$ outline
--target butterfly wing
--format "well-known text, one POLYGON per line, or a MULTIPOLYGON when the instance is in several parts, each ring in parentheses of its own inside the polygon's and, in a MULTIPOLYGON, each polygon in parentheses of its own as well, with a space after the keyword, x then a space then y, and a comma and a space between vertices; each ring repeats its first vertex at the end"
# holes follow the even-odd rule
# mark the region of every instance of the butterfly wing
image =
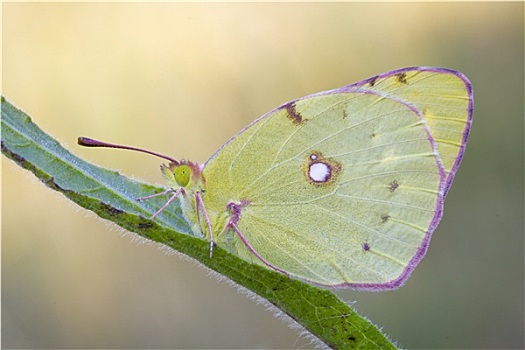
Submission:
POLYGON ((408 101, 420 111, 428 126, 437 145, 447 176, 446 195, 453 180, 458 167, 463 157, 472 122, 473 108, 473 92, 472 87, 467 77, 459 72, 443 68, 429 67, 415 67, 402 69, 378 75, 353 85, 357 88, 369 89, 378 93, 395 96, 403 100, 408 101))
POLYGON ((206 182, 205 204, 212 217, 217 243, 247 261, 262 264, 255 252, 270 264, 298 278, 322 285, 368 289, 396 288, 403 283, 426 252, 431 234, 441 218, 443 201, 464 149, 465 127, 471 122, 470 86, 463 76, 453 72, 431 68, 412 68, 389 73, 339 89, 313 95, 285 104, 257 120, 225 144, 207 163, 203 172, 206 182), (244 203, 237 225, 246 243, 231 229, 223 230, 231 215, 226 208, 229 203, 244 203), (447 160, 443 161, 442 151, 446 154, 447 160))

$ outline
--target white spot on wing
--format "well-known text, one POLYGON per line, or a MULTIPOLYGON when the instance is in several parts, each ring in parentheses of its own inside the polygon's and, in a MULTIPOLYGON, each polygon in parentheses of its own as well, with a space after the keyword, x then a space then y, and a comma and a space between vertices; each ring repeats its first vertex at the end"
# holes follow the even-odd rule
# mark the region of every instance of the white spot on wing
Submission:
POLYGON ((316 163, 314 163, 310 165, 309 170, 309 176, 312 181, 317 182, 323 182, 327 181, 330 177, 330 168, 327 164, 320 162, 316 163))

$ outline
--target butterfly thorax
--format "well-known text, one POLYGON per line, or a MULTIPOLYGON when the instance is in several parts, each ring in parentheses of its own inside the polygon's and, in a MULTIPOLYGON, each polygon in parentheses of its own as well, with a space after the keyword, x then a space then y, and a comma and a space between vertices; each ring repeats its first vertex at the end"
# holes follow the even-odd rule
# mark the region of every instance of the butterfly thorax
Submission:
POLYGON ((169 165, 161 164, 161 170, 170 188, 176 191, 181 190, 180 202, 183 214, 187 221, 191 224, 193 233, 199 237, 203 237, 204 235, 198 224, 196 206, 197 208, 195 197, 197 192, 202 194, 205 193, 206 182, 202 174, 203 165, 199 163, 183 160, 177 163, 171 162, 169 165))

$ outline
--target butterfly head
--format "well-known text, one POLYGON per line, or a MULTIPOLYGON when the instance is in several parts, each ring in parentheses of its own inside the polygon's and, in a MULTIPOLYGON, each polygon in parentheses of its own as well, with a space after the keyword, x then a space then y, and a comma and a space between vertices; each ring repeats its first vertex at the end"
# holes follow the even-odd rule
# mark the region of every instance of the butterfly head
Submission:
POLYGON ((201 164, 188 161, 182 160, 179 162, 171 162, 167 165, 163 164, 161 166, 161 171, 166 179, 170 187, 177 188, 182 187, 188 189, 196 188, 201 188, 205 181, 202 175, 202 170, 203 168, 201 164))

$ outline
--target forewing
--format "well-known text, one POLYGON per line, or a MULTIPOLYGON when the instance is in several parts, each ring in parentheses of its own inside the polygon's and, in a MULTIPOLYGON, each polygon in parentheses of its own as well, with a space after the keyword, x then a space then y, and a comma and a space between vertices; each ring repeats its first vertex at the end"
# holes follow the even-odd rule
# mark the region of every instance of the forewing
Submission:
POLYGON ((473 92, 471 84, 468 78, 460 72, 438 67, 416 67, 401 69, 376 76, 351 86, 351 88, 359 88, 372 91, 389 96, 407 101, 421 111, 422 117, 426 120, 435 141, 447 175, 446 195, 454 178, 458 167, 463 157, 472 122, 473 108, 473 92))

